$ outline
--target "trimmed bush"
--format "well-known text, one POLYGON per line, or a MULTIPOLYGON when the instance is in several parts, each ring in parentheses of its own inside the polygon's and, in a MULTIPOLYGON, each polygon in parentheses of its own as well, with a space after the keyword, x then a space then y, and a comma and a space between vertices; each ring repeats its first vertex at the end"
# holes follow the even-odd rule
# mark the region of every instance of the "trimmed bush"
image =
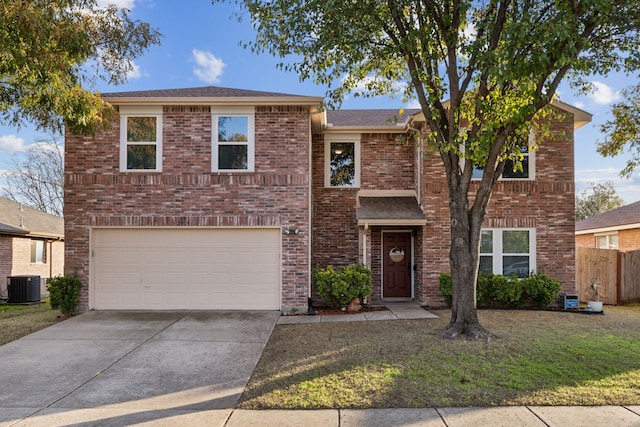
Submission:
POLYGON ((559 281, 552 279, 544 274, 532 272, 530 276, 522 280, 523 284, 523 297, 525 302, 537 307, 545 307, 555 300, 561 289, 561 284, 559 281))
POLYGON ((50 304, 53 309, 58 309, 63 315, 68 316, 77 312, 78 310, 78 304, 82 283, 75 275, 66 274, 47 279, 47 289, 50 294, 50 304))
POLYGON ((448 306, 452 306, 452 278, 450 273, 441 273, 439 277, 439 288, 440 292, 444 299, 445 304, 448 306))
POLYGON ((507 307, 516 307, 521 306, 522 290, 522 282, 515 276, 506 277, 501 275, 488 274, 483 277, 482 295, 481 304, 496 308, 507 307))
MULTIPOLYGON (((508 277, 494 274, 479 275, 476 290, 477 305, 481 306, 497 308, 520 307, 526 306, 545 307, 555 300, 561 288, 561 283, 541 273, 532 272, 528 278, 519 279, 515 276, 508 277)), ((439 289, 444 301, 448 306, 452 306, 452 279, 450 273, 441 273, 439 279, 439 289)))
POLYGON ((363 298, 371 294, 371 270, 360 264, 345 266, 340 272, 331 266, 314 269, 315 283, 317 287, 319 295, 332 307, 337 308, 344 308, 355 298, 363 298))

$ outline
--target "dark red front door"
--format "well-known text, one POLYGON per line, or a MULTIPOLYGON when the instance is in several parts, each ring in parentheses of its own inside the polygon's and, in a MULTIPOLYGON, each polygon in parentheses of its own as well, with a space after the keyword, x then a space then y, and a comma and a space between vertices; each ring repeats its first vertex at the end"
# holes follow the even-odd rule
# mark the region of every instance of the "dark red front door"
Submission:
POLYGON ((383 275, 383 297, 398 297, 411 298, 411 233, 383 233, 382 263, 383 275))

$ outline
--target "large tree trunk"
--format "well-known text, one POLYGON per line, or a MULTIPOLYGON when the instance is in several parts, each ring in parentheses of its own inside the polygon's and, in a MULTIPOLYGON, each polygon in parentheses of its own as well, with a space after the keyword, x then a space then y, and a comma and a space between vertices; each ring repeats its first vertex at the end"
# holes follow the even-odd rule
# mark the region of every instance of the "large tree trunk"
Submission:
POLYGON ((463 335, 470 339, 488 338, 491 334, 480 325, 477 314, 476 290, 479 262, 479 251, 481 227, 484 217, 484 210, 471 212, 468 207, 468 198, 466 192, 456 191, 450 191, 451 244, 449 257, 452 279, 452 313, 450 322, 445 331, 440 334, 444 338, 454 338, 463 335))

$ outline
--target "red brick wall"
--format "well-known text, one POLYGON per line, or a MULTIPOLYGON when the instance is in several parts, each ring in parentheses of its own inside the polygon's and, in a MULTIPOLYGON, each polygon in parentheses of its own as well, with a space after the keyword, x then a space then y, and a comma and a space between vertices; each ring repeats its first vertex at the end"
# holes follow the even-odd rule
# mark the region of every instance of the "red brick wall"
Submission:
POLYGON ((89 231, 91 226, 116 226, 120 227, 159 226, 177 227, 186 226, 274 226, 299 229, 300 234, 294 237, 284 236, 282 242, 282 309, 294 307, 304 309, 307 303, 309 242, 309 192, 308 149, 310 136, 308 107, 291 106, 256 107, 255 124, 255 173, 211 173, 211 116, 208 107, 165 106, 163 114, 163 172, 119 173, 119 120, 114 121, 110 129, 93 137, 66 134, 65 147, 65 207, 66 271, 76 271, 85 285, 79 304, 84 308, 89 307, 89 231))
POLYGON ((12 236, 0 235, 0 297, 7 298, 6 278, 11 275, 12 255, 12 236))
POLYGON ((634 228, 636 229, 621 230, 618 232, 619 248, 620 252, 626 252, 640 250, 640 228, 634 228))
MULTIPOLYGON (((574 166, 573 118, 568 114, 563 121, 552 124, 552 130, 558 137, 551 140, 538 141, 540 148, 535 154, 535 181, 500 181, 495 188, 489 204, 483 227, 500 228, 522 227, 536 229, 537 270, 561 281, 564 291, 575 291, 575 243, 574 166)), ((424 159, 423 204, 428 220, 424 233, 423 247, 425 256, 424 267, 424 287, 415 298, 432 305, 443 303, 438 291, 438 277, 441 272, 449 272, 448 254, 450 235, 447 187, 441 159, 436 155, 431 155, 424 159)))
POLYGON ((7 294, 6 279, 8 276, 31 275, 36 275, 41 277, 41 294, 44 296, 48 295, 46 288, 46 279, 50 277, 54 277, 63 273, 64 259, 64 242, 60 241, 46 242, 46 262, 38 264, 31 262, 31 238, 8 236, 0 236, 0 295, 6 298, 7 294))
MULTIPOLYGON (((324 167, 324 135, 314 135, 313 146, 313 174, 312 178, 313 214, 312 267, 325 267, 329 265, 339 267, 362 262, 362 236, 363 228, 357 225, 356 201, 358 190, 415 190, 415 172, 414 145, 399 143, 396 139, 396 134, 382 134, 369 133, 361 135, 360 149, 361 155, 360 172, 360 188, 325 188, 324 167)), ((380 296, 380 281, 379 250, 380 230, 370 229, 367 236, 368 256, 372 263, 374 296, 380 296)))
MULTIPOLYGON (((634 228, 636 229, 621 230, 617 231, 618 237, 618 251, 625 252, 640 250, 640 228, 634 228)), ((576 246, 595 248, 596 246, 596 239, 595 234, 591 233, 591 234, 576 235, 575 238, 576 246)))
POLYGON ((576 246, 591 248, 595 248, 596 244, 594 234, 584 234, 580 235, 576 235, 575 238, 576 246))

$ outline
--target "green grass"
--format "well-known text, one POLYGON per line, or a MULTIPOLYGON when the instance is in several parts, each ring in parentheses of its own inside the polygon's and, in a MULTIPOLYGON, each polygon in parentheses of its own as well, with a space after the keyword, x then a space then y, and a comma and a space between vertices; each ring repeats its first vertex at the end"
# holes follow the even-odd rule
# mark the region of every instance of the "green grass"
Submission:
POLYGON ((449 319, 450 311, 438 311, 439 320, 332 323, 277 326, 241 400, 241 408, 364 408, 522 405, 640 405, 640 311, 640 307, 606 307, 606 315, 585 315, 556 312, 480 310, 481 323, 500 337, 489 341, 445 340, 437 336, 449 319))
POLYGON ((36 305, 10 305, 8 304, 0 305, 0 346, 56 323, 64 319, 58 310, 52 310, 46 299, 42 304, 36 305))

